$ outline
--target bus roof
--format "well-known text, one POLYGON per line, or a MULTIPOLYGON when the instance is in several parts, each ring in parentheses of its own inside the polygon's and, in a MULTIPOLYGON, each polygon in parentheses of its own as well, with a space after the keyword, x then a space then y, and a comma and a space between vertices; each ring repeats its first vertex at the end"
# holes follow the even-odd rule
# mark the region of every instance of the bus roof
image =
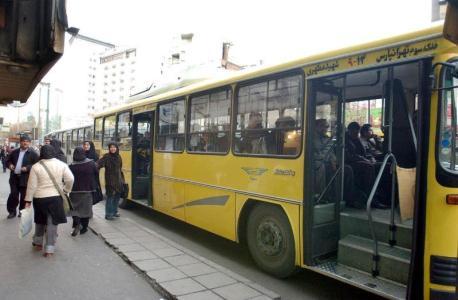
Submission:
POLYGON ((441 24, 424 29, 366 43, 312 55, 292 60, 284 63, 231 73, 224 76, 201 81, 184 87, 171 90, 158 94, 153 90, 144 93, 143 98, 137 94, 134 99, 139 99, 126 104, 120 105, 101 113, 95 115, 95 118, 102 116, 107 115, 152 103, 156 103, 163 100, 172 99, 205 90, 227 85, 261 76, 265 76, 273 73, 282 72, 328 61, 335 60, 364 53, 368 53, 391 47, 422 41, 435 38, 440 38, 442 35, 443 25, 441 24))

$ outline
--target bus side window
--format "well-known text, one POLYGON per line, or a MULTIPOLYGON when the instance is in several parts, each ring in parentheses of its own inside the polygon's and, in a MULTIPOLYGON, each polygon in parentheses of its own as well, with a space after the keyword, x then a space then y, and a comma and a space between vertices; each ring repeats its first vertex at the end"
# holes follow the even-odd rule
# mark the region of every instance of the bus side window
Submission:
POLYGON ((234 153, 259 155, 290 156, 298 156, 301 150, 302 130, 302 82, 303 80, 301 75, 292 75, 285 77, 261 82, 241 87, 238 91, 236 99, 236 129, 234 133, 234 153))

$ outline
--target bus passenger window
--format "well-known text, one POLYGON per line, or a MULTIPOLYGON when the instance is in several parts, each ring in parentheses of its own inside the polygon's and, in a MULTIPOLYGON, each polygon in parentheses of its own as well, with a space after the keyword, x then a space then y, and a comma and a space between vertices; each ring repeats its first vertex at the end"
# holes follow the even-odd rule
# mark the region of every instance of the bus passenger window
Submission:
POLYGON ((129 112, 125 112, 118 115, 117 138, 118 143, 119 141, 119 146, 120 150, 124 150, 127 151, 131 150, 132 145, 131 128, 132 127, 131 120, 131 113, 129 112))
POLYGON ((104 118, 103 135, 103 144, 102 148, 107 148, 109 143, 115 141, 116 117, 115 115, 111 115, 104 118))
POLYGON ((158 132, 156 142, 156 150, 163 151, 179 152, 184 150, 185 116, 184 99, 179 100, 160 105, 159 108, 158 132))
POLYGON ((101 118, 97 118, 95 121, 95 129, 94 140, 99 141, 102 139, 103 121, 103 119, 101 118))
POLYGON ((236 129, 234 133, 234 151, 241 154, 291 156, 296 156, 301 152, 302 129, 302 82, 303 80, 301 74, 287 77, 276 79, 241 87, 238 92, 236 100, 237 114, 237 120, 236 129))
POLYGON ((188 139, 188 152, 194 152, 219 153, 226 153, 229 148, 230 116, 230 112, 231 90, 227 90, 190 98, 190 122, 188 139))

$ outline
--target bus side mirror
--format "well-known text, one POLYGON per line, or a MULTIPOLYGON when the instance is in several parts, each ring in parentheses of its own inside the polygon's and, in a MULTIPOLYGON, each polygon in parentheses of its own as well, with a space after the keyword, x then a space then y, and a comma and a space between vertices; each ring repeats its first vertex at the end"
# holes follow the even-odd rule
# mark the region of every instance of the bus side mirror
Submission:
POLYGON ((444 38, 456 44, 458 44, 458 0, 448 0, 448 1, 445 20, 444 22, 443 33, 444 38))

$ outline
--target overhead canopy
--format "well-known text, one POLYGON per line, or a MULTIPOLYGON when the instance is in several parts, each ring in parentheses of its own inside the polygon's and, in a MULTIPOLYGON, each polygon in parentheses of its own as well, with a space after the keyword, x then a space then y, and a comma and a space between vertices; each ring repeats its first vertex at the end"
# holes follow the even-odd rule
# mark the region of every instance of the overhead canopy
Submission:
POLYGON ((62 55, 64 48, 64 36, 67 25, 67 19, 65 5, 65 0, 39 1, 18 0, 14 1, 0 1, 0 106, 16 100, 25 103, 36 86, 44 76, 62 55))

